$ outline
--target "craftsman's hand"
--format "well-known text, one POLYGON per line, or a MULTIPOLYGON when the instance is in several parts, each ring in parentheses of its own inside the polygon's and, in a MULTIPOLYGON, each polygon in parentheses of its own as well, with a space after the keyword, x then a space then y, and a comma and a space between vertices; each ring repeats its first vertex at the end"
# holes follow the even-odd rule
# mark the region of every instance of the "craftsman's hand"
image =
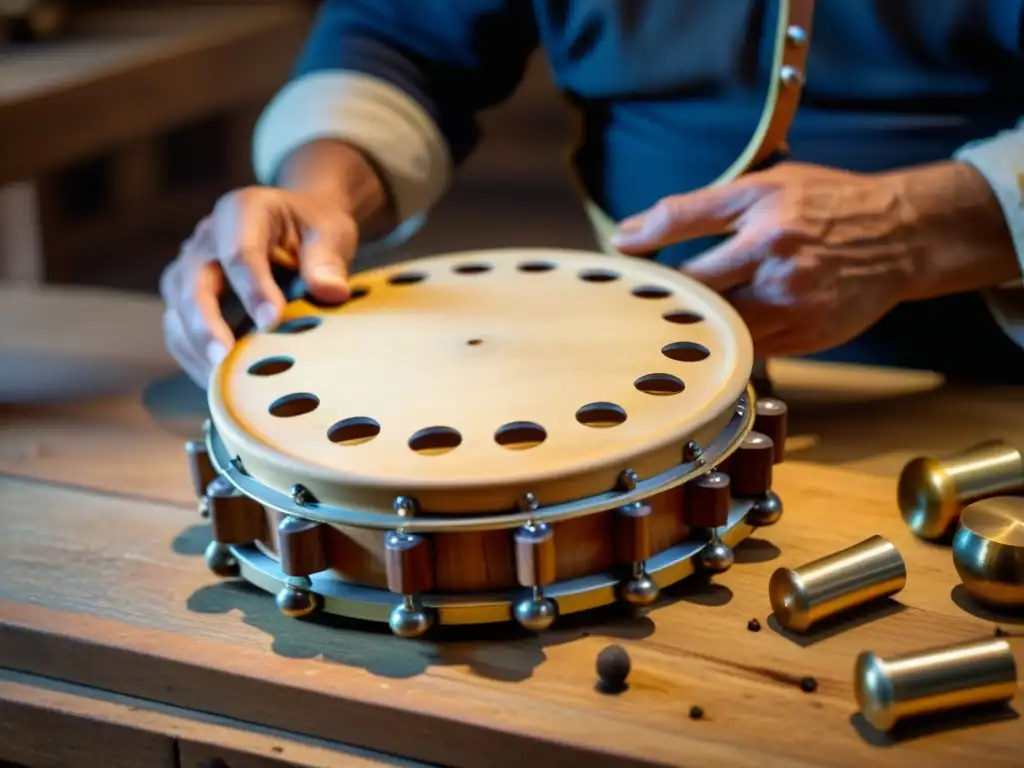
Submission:
POLYGON ((315 299, 330 303, 343 301, 348 295, 347 272, 356 251, 358 232, 351 210, 346 210, 339 200, 275 188, 253 187, 233 191, 220 199, 211 215, 202 220, 161 277, 160 290, 165 302, 164 333, 169 351, 194 381, 205 389, 211 368, 221 360, 234 343, 234 336, 222 315, 219 299, 229 283, 256 327, 262 329, 275 324, 287 300, 271 274, 271 255, 276 246, 280 252, 298 254, 299 272, 315 299))
POLYGON ((806 164, 784 163, 769 170, 749 174, 729 184, 662 199, 654 207, 621 223, 613 244, 625 254, 641 254, 697 237, 726 234, 731 237, 681 267, 682 271, 726 296, 750 327, 757 356, 801 355, 835 347, 860 334, 908 296, 922 226, 913 206, 908 203, 899 174, 868 176, 806 164))
POLYGON ((276 324, 286 300, 271 273, 271 258, 285 266, 296 267, 311 298, 326 304, 339 303, 348 298, 347 277, 360 240, 379 238, 395 226, 393 211, 384 182, 369 159, 354 147, 335 140, 316 140, 295 151, 281 171, 281 187, 253 187, 234 191, 219 200, 212 214, 201 222, 161 279, 161 292, 165 301, 164 330, 168 349, 197 385, 206 388, 211 371, 236 341, 222 314, 218 300, 229 284, 258 330, 276 324))

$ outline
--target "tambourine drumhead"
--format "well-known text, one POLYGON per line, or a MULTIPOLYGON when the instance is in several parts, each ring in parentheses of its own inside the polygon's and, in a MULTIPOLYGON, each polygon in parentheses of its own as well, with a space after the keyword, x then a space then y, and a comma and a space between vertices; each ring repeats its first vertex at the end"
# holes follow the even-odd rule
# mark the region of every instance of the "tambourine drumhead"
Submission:
POLYGON ((714 292, 671 269, 645 260, 578 251, 505 249, 426 258, 361 273, 352 277, 353 298, 340 307, 317 307, 305 299, 290 303, 278 328, 243 337, 216 371, 209 393, 212 421, 225 446, 259 481, 285 493, 295 482, 305 485, 322 503, 372 505, 399 494, 431 499, 425 508, 470 511, 503 505, 528 489, 544 503, 608 491, 623 468, 633 468, 644 476, 679 463, 682 446, 696 435, 721 429, 747 385, 752 367, 751 337, 737 313, 714 292))

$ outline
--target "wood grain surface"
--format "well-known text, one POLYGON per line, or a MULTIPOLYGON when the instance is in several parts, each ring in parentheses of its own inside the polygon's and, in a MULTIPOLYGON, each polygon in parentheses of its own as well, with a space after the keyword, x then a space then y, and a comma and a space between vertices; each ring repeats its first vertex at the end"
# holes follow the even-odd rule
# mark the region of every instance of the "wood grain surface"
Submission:
MULTIPOLYGON (((709 584, 697 581, 673 587, 647 616, 634 618, 611 611, 573 620, 534 638, 510 628, 448 632, 425 641, 401 641, 383 629, 330 619, 301 623, 279 615, 269 594, 209 575, 201 559, 210 532, 192 502, 181 439, 199 427, 203 397, 160 364, 154 367, 154 381, 141 392, 0 409, 0 564, 0 668, 282 731, 287 737, 324 739, 428 763, 495 768, 524 765, 851 765, 1017 765, 1024 740, 1020 695, 1013 706, 993 712, 937 718, 887 737, 875 733, 857 716, 852 691, 853 658, 864 649, 887 655, 992 634, 995 624, 1024 631, 1024 617, 990 615, 962 595, 948 550, 914 540, 895 509, 895 477, 905 459, 920 452, 951 452, 992 436, 1024 441, 1024 394, 1018 390, 948 390, 914 375, 891 381, 878 372, 842 369, 838 388, 835 369, 821 368, 822 386, 813 386, 814 368, 776 369, 790 394, 792 437, 775 483, 788 508, 782 520, 739 548, 735 567, 709 584), (780 631, 768 615, 767 579, 775 567, 797 565, 873 535, 889 536, 908 561, 909 583, 897 599, 802 638, 780 631), (610 642, 625 646, 633 660, 630 688, 616 697, 596 692, 594 659, 610 642), (807 675, 819 681, 816 693, 804 693, 798 683, 807 675), (689 719, 691 705, 703 707, 703 719, 689 719), (751 618, 760 619, 761 632, 746 629, 751 618)), ((1024 662, 1022 640, 1012 639, 1020 663, 1024 662)), ((9 685, 0 701, 17 700, 9 685)))
POLYGON ((107 768, 173 768, 217 765, 216 760, 224 761, 230 768, 269 768, 335 766, 342 768, 367 768, 385 766, 414 768, 423 764, 354 749, 337 743, 295 736, 209 714, 12 671, 0 669, 0 760, 31 768, 43 765, 107 768))

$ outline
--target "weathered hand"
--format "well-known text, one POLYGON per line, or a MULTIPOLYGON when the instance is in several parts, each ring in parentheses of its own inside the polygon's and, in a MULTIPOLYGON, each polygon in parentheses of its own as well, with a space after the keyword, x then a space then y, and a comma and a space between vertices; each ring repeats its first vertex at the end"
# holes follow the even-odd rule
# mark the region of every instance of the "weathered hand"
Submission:
POLYGON ((810 354, 842 344, 863 332, 906 297, 914 268, 916 213, 902 194, 898 175, 863 175, 807 164, 784 163, 765 171, 752 173, 729 184, 662 199, 650 209, 621 223, 613 244, 625 254, 640 254, 698 237, 729 233, 730 237, 680 268, 687 274, 720 292, 735 306, 751 330, 757 356, 810 354))
POLYGON ((202 220, 161 277, 160 288, 166 307, 163 320, 165 341, 173 357, 199 386, 205 387, 211 370, 234 344, 234 337, 221 312, 219 298, 230 284, 258 329, 275 323, 286 302, 271 273, 271 251, 275 246, 298 255, 300 272, 311 294, 329 303, 344 300, 348 295, 347 278, 349 265, 355 254, 358 237, 356 221, 336 199, 326 199, 275 188, 254 187, 231 192, 220 199, 211 215, 202 220))

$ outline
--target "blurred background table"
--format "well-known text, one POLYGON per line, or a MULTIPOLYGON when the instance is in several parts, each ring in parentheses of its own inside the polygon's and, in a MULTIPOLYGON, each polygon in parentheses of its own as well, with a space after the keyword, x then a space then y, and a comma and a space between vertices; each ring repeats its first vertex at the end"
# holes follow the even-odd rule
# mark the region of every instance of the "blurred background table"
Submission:
MULTIPOLYGON (((253 181, 250 165, 251 128, 260 110, 287 76, 318 4, 315 0, 134 0, 92 0, 75 5, 67 39, 0 50, 0 281, 73 282, 154 293, 163 267, 220 194, 253 181)), ((562 99, 552 86, 545 58, 536 56, 512 99, 480 116, 484 137, 478 150, 458 172, 451 191, 416 237, 392 253, 375 258, 390 260, 458 249, 520 245, 593 248, 596 242, 566 174, 568 122, 562 99)))
POLYGON ((100 2, 72 3, 67 31, 57 39, 0 46, 0 280, 72 282, 139 260, 167 259, 165 241, 179 242, 224 190, 250 182, 250 133, 260 109, 286 80, 316 5, 308 0, 216 3, 164 2, 100 2))

